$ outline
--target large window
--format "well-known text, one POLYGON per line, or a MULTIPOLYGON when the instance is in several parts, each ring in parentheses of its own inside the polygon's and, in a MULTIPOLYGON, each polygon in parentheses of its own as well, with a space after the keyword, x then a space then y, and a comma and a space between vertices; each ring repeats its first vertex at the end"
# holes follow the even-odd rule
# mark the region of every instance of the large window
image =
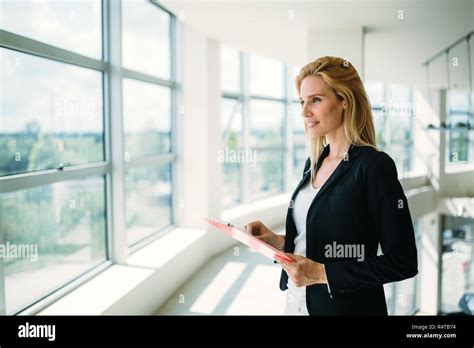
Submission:
POLYGON ((127 239, 129 245, 136 243, 153 234, 157 231, 169 225, 172 221, 171 208, 171 164, 159 164, 155 166, 140 166, 131 168, 126 171, 125 182, 126 217, 127 239))
POLYGON ((303 118, 301 114, 301 106, 299 102, 297 104, 296 102, 291 104, 290 111, 290 117, 293 122, 293 175, 295 180, 295 186, 301 180, 305 162, 309 155, 306 146, 305 137, 304 122, 303 118))
POLYGON ((370 81, 365 83, 365 87, 371 104, 376 137, 377 146, 389 154, 395 161, 399 174, 405 174, 410 172, 413 167, 413 158, 417 156, 416 150, 413 146, 413 125, 414 111, 412 94, 412 90, 408 87, 396 84, 386 84, 370 81))
MULTIPOLYGON (((403 281, 384 284, 384 290, 386 298, 388 313, 390 315, 413 315, 418 309, 419 303, 418 299, 419 285, 419 275, 415 276, 415 277, 403 280, 403 281)), ((420 268, 421 244, 421 226, 417 220, 413 224, 418 255, 418 263, 420 268)))
POLYGON ((159 10, 153 3, 146 1, 138 1, 122 1, 122 49, 123 65, 125 68, 166 79, 171 79, 171 42, 170 38, 171 28, 171 15, 164 11, 159 10))
POLYGON ((0 175, 9 175, 104 161, 103 109, 102 96, 102 72, 26 54, 13 50, 0 48, 0 59, 2 63, 2 84, 9 87, 3 89, 0 98, 2 109, 0 131, 2 135, 0 142, 0 175))
POLYGON ((0 296, 0 308, 6 308, 6 314, 17 313, 69 284, 79 284, 84 274, 98 270, 97 265, 105 266, 126 255, 172 224, 172 177, 175 157, 173 153, 173 115, 176 111, 176 84, 174 80, 174 18, 153 1, 75 1, 3 1, 3 25, 0 31, 1 92, 0 137, 0 241, 5 242, 0 264, 6 276, 0 279, 0 288, 5 286, 5 296, 0 296))
POLYGON ((223 160, 223 198, 224 206, 228 207, 240 202, 246 203, 286 190, 285 172, 286 168, 291 166, 291 157, 286 156, 290 150, 288 146, 288 131, 289 115, 292 102, 288 96, 287 76, 288 68, 283 63, 267 58, 251 54, 245 54, 231 47, 221 46, 221 83, 223 94, 221 113, 222 155, 223 160), (236 157, 236 161, 230 160, 236 157))
POLYGON ((455 90, 453 89, 448 91, 447 96, 447 115, 449 127, 448 138, 449 154, 448 152, 449 163, 465 163, 474 161, 474 132, 472 127, 474 123, 473 101, 470 100, 470 95, 468 91, 455 90))
POLYGON ((2 5, 2 29, 26 37, 97 59, 102 59, 102 6, 101 1, 58 1, 44 0, 40 1, 30 0, 3 0, 2 5))
POLYGON ((250 61, 250 94, 254 96, 263 96, 280 99, 283 99, 285 95, 284 70, 284 65, 276 60, 266 58, 251 54, 249 57, 250 61))
MULTIPOLYGON (((229 154, 237 154, 243 145, 242 138, 242 104, 239 99, 229 98, 223 98, 221 103, 222 139, 222 155, 229 154)), ((223 203, 225 207, 241 202, 242 174, 242 166, 237 156, 231 157, 226 160, 223 155, 223 174, 222 178, 223 188, 223 203)))
POLYGON ((221 103, 221 139, 220 160, 222 164, 222 182, 223 206, 229 207, 241 202, 243 190, 242 181, 244 166, 243 161, 239 154, 245 155, 243 137, 243 121, 242 66, 243 55, 237 50, 227 46, 223 46, 221 50, 221 85, 223 92, 223 97, 221 103))
POLYGON ((125 182, 125 201, 127 244, 131 246, 152 235, 159 230, 172 224, 171 203, 171 193, 172 163, 174 159, 172 153, 172 96, 173 92, 172 69, 171 15, 149 1, 122 1, 122 21, 122 53, 124 70, 123 89, 123 118, 124 154, 126 163, 125 182))
POLYGON ((130 79, 123 79, 123 109, 124 131, 124 152, 129 160, 160 154, 171 152, 171 89, 168 87, 130 79))
POLYGON ((284 133, 285 105, 283 102, 277 102, 270 100, 252 98, 249 103, 250 125, 250 147, 255 153, 257 161, 257 165, 251 166, 251 174, 252 180, 251 191, 251 197, 256 198, 273 193, 282 192, 283 188, 285 139, 284 133))
POLYGON ((459 302, 463 295, 474 291, 474 219, 461 216, 448 216, 442 215, 442 228, 441 243, 442 247, 441 254, 441 314, 457 313, 462 311, 459 306, 459 302))
POLYGON ((21 248, 28 252, 21 256, 9 252, 4 259, 6 302, 7 313, 14 313, 46 295, 106 259, 105 182, 104 177, 90 177, 85 179, 69 180, 22 190, 0 194, 0 219, 6 247, 17 250, 21 248))

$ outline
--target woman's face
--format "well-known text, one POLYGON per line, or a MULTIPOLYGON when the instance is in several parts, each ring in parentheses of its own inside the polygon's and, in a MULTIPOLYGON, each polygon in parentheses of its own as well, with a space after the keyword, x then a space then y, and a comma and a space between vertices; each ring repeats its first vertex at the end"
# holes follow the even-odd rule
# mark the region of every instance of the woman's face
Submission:
POLYGON ((302 107, 302 112, 303 120, 306 124, 308 133, 312 137, 322 136, 332 132, 342 126, 343 116, 343 102, 324 81, 321 76, 307 75, 302 81, 300 88, 300 103, 302 107))

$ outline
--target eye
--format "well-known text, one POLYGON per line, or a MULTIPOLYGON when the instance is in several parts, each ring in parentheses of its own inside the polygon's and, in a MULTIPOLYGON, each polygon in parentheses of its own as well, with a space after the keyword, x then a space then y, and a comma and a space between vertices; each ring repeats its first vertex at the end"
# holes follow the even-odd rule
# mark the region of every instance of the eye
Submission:
POLYGON ((312 100, 313 103, 319 102, 322 100, 318 97, 314 97, 312 100))

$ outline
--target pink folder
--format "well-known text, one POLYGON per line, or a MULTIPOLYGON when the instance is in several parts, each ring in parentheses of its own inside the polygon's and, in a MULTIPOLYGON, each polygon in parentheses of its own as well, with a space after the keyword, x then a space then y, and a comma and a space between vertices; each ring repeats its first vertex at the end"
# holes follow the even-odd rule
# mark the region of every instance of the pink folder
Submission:
POLYGON ((294 261, 282 252, 245 231, 239 229, 228 223, 223 222, 216 220, 206 218, 204 221, 210 224, 228 235, 250 247, 252 249, 258 252, 271 259, 278 261, 275 257, 277 255, 281 258, 291 262, 294 261))

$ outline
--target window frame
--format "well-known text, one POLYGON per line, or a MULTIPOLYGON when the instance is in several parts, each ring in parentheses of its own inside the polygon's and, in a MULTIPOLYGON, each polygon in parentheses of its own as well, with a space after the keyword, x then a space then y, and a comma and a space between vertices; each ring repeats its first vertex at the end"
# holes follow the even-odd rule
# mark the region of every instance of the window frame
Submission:
MULTIPOLYGON (((78 274, 73 281, 45 295, 39 300, 12 314, 34 314, 95 276, 114 263, 125 263, 128 255, 173 229, 177 203, 173 194, 176 190, 177 174, 176 170, 177 128, 178 102, 180 98, 180 88, 177 78, 177 18, 172 13, 155 0, 144 0, 170 15, 170 60, 171 64, 170 79, 166 80, 153 76, 123 68, 121 56, 122 42, 122 1, 101 0, 101 40, 102 54, 100 60, 10 32, 0 29, 0 47, 47 59, 97 71, 102 74, 102 112, 104 144, 104 161, 11 175, 0 177, 0 194, 86 177, 100 176, 104 178, 106 237, 106 260, 84 273, 78 274), (125 162, 123 148, 124 144, 122 97, 122 81, 123 77, 169 87, 171 91, 171 152, 125 162), (172 193, 171 202, 171 224, 129 247, 126 240, 124 182, 126 169, 139 166, 155 166, 163 163, 170 164, 172 193)), ((5 278, 3 260, 0 257, 0 315, 6 315, 5 278)), ((0 242, 5 237, 0 233, 0 242)))
MULTIPOLYGON (((375 111, 381 112, 383 119, 382 131, 384 135, 381 142, 376 145, 388 153, 391 154, 391 146, 395 145, 407 147, 408 149, 407 157, 410 161, 407 169, 404 165, 403 168, 397 168, 399 176, 404 177, 408 177, 414 168, 413 161, 414 153, 413 155, 414 137, 414 120, 415 116, 413 105, 414 107, 414 94, 411 86, 402 86, 409 90, 409 102, 412 107, 410 109, 411 112, 406 116, 409 118, 410 137, 403 141, 393 141, 391 131, 391 119, 390 110, 387 110, 388 100, 390 100, 390 84, 382 83, 383 93, 383 101, 381 105, 371 105, 372 114, 375 111)), ((365 81, 364 83, 370 82, 377 83, 377 81, 365 81)), ((375 129, 375 133, 377 134, 377 129, 375 129)), ((375 128, 375 121, 374 126, 375 128)))
MULTIPOLYGON (((281 151, 283 158, 282 189, 281 193, 287 192, 291 188, 294 181, 293 174, 293 121, 289 116, 289 109, 295 101, 289 90, 290 73, 291 66, 282 62, 283 86, 284 95, 280 98, 276 97, 257 95, 250 94, 250 54, 238 50, 239 57, 240 77, 240 90, 238 93, 234 92, 228 92, 223 89, 221 95, 221 100, 228 99, 232 99, 242 104, 242 141, 241 149, 249 151, 272 151, 276 150, 281 151), (250 113, 249 109, 250 103, 255 100, 260 100, 274 102, 283 104, 283 122, 282 126, 283 140, 281 146, 264 146, 250 147, 250 113)), ((247 204, 256 199, 258 200, 270 197, 276 194, 275 192, 266 193, 252 193, 250 182, 250 163, 239 163, 241 176, 240 185, 238 189, 240 199, 237 203, 229 205, 223 205, 223 209, 229 209, 238 204, 247 204)), ((221 45, 221 52, 224 47, 230 47, 225 45, 221 45)), ((221 141, 220 146, 224 146, 221 141)))
POLYGON ((467 124, 471 124, 474 115, 473 115, 472 97, 469 91, 462 91, 454 89, 448 89, 446 92, 446 113, 449 126, 447 134, 448 134, 446 144, 446 159, 447 157, 446 166, 448 168, 462 166, 472 163, 472 159, 474 156, 471 152, 471 133, 472 129, 468 128, 462 128, 456 127, 456 123, 453 122, 453 118, 457 116, 465 116, 467 124), (458 160, 456 161, 452 160, 451 146, 453 142, 464 142, 466 145, 466 160, 458 160), (450 92, 457 93, 463 93, 468 103, 466 109, 462 108, 451 108, 450 92))

